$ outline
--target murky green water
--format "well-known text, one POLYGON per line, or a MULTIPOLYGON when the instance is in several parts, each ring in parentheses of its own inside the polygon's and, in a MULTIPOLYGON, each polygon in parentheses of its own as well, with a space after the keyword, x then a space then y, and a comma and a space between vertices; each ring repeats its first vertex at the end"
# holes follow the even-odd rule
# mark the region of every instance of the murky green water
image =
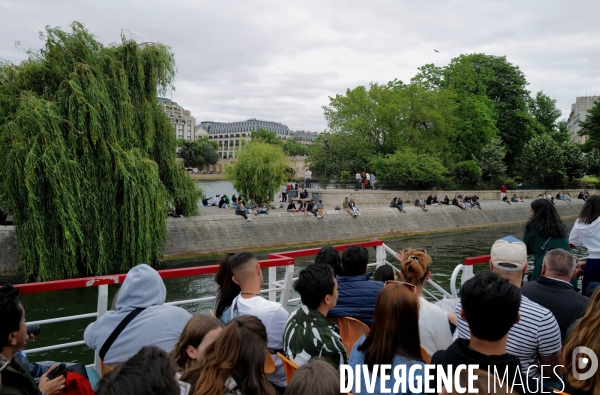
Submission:
MULTIPOLYGON (((450 277, 457 264, 462 263, 465 257, 475 256, 488 254, 491 246, 496 239, 509 235, 523 239, 524 226, 516 226, 437 235, 405 237, 386 241, 386 244, 395 250, 410 248, 425 248, 433 258, 432 279, 448 291, 450 277)), ((97 288, 50 292, 42 294, 24 295, 22 301, 26 309, 28 322, 37 320, 88 313, 96 311, 97 295, 97 288)), ((60 323, 43 325, 41 333, 36 340, 28 345, 29 348, 37 348, 53 344, 64 343, 82 340, 84 328, 94 319, 87 319, 60 323)), ((180 279, 164 280, 167 287, 167 301, 188 299, 214 295, 216 288, 212 275, 180 279)), ((30 355, 30 359, 34 361, 50 360, 89 363, 93 362, 93 352, 82 346, 30 355)), ((192 313, 207 313, 212 306, 211 302, 182 306, 192 313)), ((296 274, 304 267, 312 263, 314 257, 298 260, 295 268, 296 274)), ((192 265, 209 265, 218 263, 218 260, 205 260, 192 265)), ((109 286, 109 303, 117 290, 119 286, 109 286)), ((375 262, 375 250, 370 248, 371 262, 375 262)), ((568 220, 565 224, 570 231, 574 221, 568 220)), ((487 265, 482 265, 475 270, 481 270, 487 265)), ((585 251, 575 251, 579 256, 585 251)), ((296 305, 290 305, 288 309, 294 309, 296 305)), ((259 258, 266 258, 266 254, 262 254, 259 258)), ((264 275, 266 280, 267 274, 265 269, 264 275)))

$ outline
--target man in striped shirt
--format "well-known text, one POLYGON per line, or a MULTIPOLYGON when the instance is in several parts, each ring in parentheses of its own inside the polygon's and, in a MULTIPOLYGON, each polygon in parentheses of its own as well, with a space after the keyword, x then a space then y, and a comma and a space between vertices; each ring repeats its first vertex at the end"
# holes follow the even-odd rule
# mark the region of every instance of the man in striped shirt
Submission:
MULTIPOLYGON (((530 300, 526 296, 521 296, 521 304, 519 309, 520 319, 509 331, 506 349, 507 353, 519 357, 522 371, 527 372, 530 377, 539 379, 542 373, 538 367, 544 365, 543 369, 544 383, 550 385, 553 380, 558 381, 555 373, 562 376, 564 369, 561 354, 561 335, 559 327, 555 318, 549 310, 530 300)), ((522 284, 522 279, 527 267, 527 253, 525 244, 511 235, 495 242, 491 249, 490 269, 519 288, 522 284)), ((461 316, 461 304, 459 303, 456 310, 458 321, 459 338, 470 339, 470 333, 468 324, 461 316)))

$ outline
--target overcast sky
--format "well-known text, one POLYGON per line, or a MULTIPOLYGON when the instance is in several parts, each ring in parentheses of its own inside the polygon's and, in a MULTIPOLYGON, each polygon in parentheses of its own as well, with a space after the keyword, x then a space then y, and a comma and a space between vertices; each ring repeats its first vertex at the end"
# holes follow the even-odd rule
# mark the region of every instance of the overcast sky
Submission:
POLYGON ((281 122, 296 130, 324 131, 326 124, 321 106, 329 104, 328 97, 343 94, 347 89, 372 82, 385 83, 396 78, 407 83, 421 65, 432 62, 441 67, 458 55, 479 52, 507 57, 508 61, 519 66, 529 81, 529 91, 542 91, 556 99, 565 119, 576 96, 600 94, 600 0, 563 1, 543 0, 512 1, 456 0, 382 1, 374 0, 230 1, 80 0, 0 0, 0 58, 17 63, 26 58, 24 49, 15 47, 16 40, 25 48, 38 48, 42 46, 38 33, 47 25, 66 28, 75 20, 81 22, 105 44, 118 41, 122 30, 141 42, 161 42, 171 46, 175 54, 178 73, 171 99, 191 111, 197 122, 207 120, 227 122, 256 118, 281 122))

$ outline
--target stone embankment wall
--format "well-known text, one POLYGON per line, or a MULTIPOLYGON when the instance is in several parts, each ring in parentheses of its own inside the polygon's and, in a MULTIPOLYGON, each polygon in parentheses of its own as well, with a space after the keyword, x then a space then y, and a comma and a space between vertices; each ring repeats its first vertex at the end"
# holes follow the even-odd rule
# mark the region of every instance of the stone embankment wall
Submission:
MULTIPOLYGON (((404 205, 408 213, 400 213, 397 209, 375 204, 359 206, 362 215, 355 219, 343 210, 333 210, 333 202, 325 212, 325 218, 317 220, 313 215, 305 216, 301 213, 289 213, 282 209, 274 209, 267 215, 251 216, 252 222, 246 222, 242 217, 234 215, 234 210, 202 207, 200 217, 168 219, 168 243, 162 248, 166 260, 174 260, 209 254, 271 248, 288 248, 296 246, 371 239, 375 237, 391 237, 424 232, 447 232, 486 227, 493 227, 525 223, 529 217, 531 200, 510 205, 497 201, 482 201, 482 209, 462 210, 454 206, 443 206, 431 207, 427 213, 410 204, 404 205)), ((14 228, 0 226, 0 273, 12 272, 17 261, 17 246, 14 228)), ((563 219, 576 218, 584 202, 575 198, 571 204, 562 201, 556 202, 556 209, 563 219)), ((361 199, 372 198, 372 193, 356 192, 361 199)), ((341 197, 344 193, 333 197, 337 201, 341 197)), ((327 191, 328 197, 334 195, 327 191)), ((386 195, 380 199, 389 199, 386 195)))

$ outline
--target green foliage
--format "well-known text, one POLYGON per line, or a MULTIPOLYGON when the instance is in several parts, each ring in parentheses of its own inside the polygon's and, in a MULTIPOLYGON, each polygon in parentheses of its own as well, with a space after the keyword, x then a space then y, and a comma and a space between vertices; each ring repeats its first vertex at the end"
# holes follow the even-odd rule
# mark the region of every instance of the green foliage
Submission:
POLYGON ((587 153, 586 158, 586 164, 587 172, 592 175, 600 176, 600 149, 594 149, 587 153))
POLYGON ((584 136, 590 136, 584 145, 584 150, 588 152, 594 149, 600 149, 600 101, 599 99, 588 113, 585 121, 580 123, 580 125, 582 128, 578 135, 584 136))
POLYGON ((161 44, 140 45, 123 37, 119 45, 103 46, 80 23, 73 23, 71 32, 47 28, 44 48, 38 52, 30 51, 28 60, 18 65, 0 63, 0 201, 14 217, 20 254, 18 269, 29 279, 44 280, 122 272, 140 263, 158 264, 162 256, 159 247, 166 239, 166 206, 179 206, 186 215, 195 214, 200 193, 186 173, 175 165, 175 137, 169 120, 157 103, 157 93, 164 93, 171 87, 175 72, 174 57, 169 48, 161 44))
POLYGON ((556 100, 551 98, 540 90, 535 97, 529 99, 529 103, 528 104, 530 113, 533 117, 534 121, 540 125, 537 127, 540 132, 545 133, 555 133, 558 128, 557 121, 561 115, 561 111, 556 106, 556 100))
POLYGON ((348 171, 342 171, 340 175, 340 180, 345 181, 345 182, 350 180, 351 178, 352 180, 352 174, 348 171))
POLYGON ((587 163, 586 159, 581 150, 579 145, 574 143, 569 142, 562 145, 562 150, 564 161, 565 171, 569 181, 573 181, 573 179, 582 177, 585 175, 587 168, 587 163))
POLYGON ((565 176, 565 170, 563 152, 560 146, 547 133, 533 138, 524 146, 520 160, 521 172, 526 178, 526 182, 535 181, 548 185, 560 185, 564 182, 565 176))
POLYGON ((570 136, 567 125, 566 121, 560 121, 557 125, 558 130, 556 132, 552 133, 551 134, 552 138, 560 145, 561 145, 570 141, 570 136))
POLYGON ((225 169, 226 178, 232 182, 234 187, 243 196, 247 198, 253 198, 256 202, 271 201, 286 179, 286 172, 288 165, 283 149, 279 146, 259 141, 253 141, 244 145, 240 150, 236 152, 237 162, 236 164, 225 169))
POLYGON ((506 154, 506 150, 500 138, 496 137, 483 147, 480 158, 473 155, 473 160, 481 165, 482 174, 484 179, 490 180, 505 174, 507 167, 505 164, 504 159, 506 154))
POLYGON ((297 156, 295 155, 306 156, 308 153, 308 149, 307 147, 300 144, 296 139, 292 138, 288 140, 283 144, 283 148, 286 154, 286 155, 291 156, 297 156))
POLYGON ((282 140, 278 138, 275 132, 270 131, 260 128, 259 129, 251 133, 251 141, 261 141, 265 143, 276 145, 281 145, 283 144, 282 140))
POLYGON ((456 181, 464 185, 474 186, 478 184, 481 178, 481 168, 472 160, 464 161, 456 164, 454 171, 456 181))
POLYGON ((325 118, 332 133, 348 135, 362 142, 366 142, 377 153, 385 154, 392 153, 398 148, 409 147, 415 151, 439 154, 446 152, 447 142, 454 133, 453 125, 455 121, 453 93, 449 91, 429 90, 417 84, 406 85, 399 81, 392 81, 385 85, 371 84, 368 89, 362 86, 346 91, 346 95, 338 95, 330 100, 329 106, 323 106, 325 118))
MULTIPOLYGON (((509 170, 514 170, 515 158, 519 157, 521 151, 524 145, 534 133, 531 124, 532 117, 528 111, 529 92, 526 90, 527 82, 525 77, 518 67, 510 63, 503 57, 481 54, 469 54, 454 58, 445 68, 437 68, 431 64, 423 66, 413 80, 418 82, 424 86, 435 87, 452 90, 456 93, 459 106, 459 117, 461 126, 456 131, 460 136, 461 128, 471 134, 477 133, 477 127, 484 126, 484 137, 478 140, 470 147, 459 141, 468 150, 467 155, 478 155, 477 149, 483 144, 487 143, 486 139, 494 136, 493 130, 486 119, 492 114, 498 134, 507 146, 506 163, 510 166, 509 170), (469 114, 470 109, 475 112, 471 114, 472 120, 464 117, 469 114), (485 96, 490 101, 482 100, 480 96, 485 96)), ((460 153, 461 148, 460 143, 457 147, 460 153)), ((461 155, 467 160, 469 156, 461 155)))
POLYGON ((416 153, 409 150, 403 150, 385 156, 372 159, 371 167, 379 179, 388 181, 400 188, 429 188, 438 187, 447 182, 446 178, 448 171, 439 160, 428 155, 416 153))
POLYGON ((188 141, 181 139, 177 139, 177 146, 184 151, 188 150, 186 143, 191 143, 190 148, 193 153, 194 158, 184 158, 184 167, 201 167, 206 164, 215 164, 219 161, 218 151, 218 143, 215 141, 211 141, 206 137, 203 138, 188 142, 188 141))
POLYGON ((318 135, 317 139, 308 148, 308 157, 306 161, 314 174, 324 175, 325 169, 325 160, 327 168, 327 175, 329 179, 340 178, 343 171, 349 171, 352 175, 360 171, 367 170, 369 165, 370 160, 374 157, 373 148, 371 144, 351 135, 341 134, 322 133, 318 135), (328 138, 327 146, 331 147, 327 150, 323 149, 324 143, 323 138, 328 138))
POLYGON ((502 183, 510 190, 514 190, 517 189, 517 183, 516 179, 510 178, 505 178, 502 183))

